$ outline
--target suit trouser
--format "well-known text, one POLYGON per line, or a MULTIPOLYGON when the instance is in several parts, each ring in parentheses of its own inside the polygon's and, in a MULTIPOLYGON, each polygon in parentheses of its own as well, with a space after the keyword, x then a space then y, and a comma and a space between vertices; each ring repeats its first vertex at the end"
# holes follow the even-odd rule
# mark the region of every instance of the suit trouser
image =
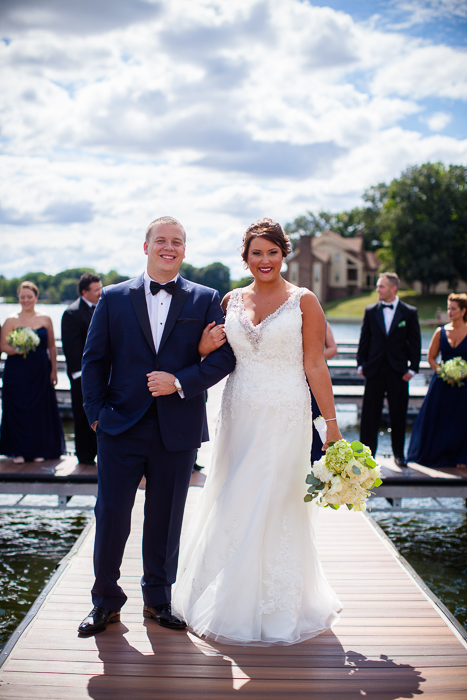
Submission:
POLYGON ((184 508, 196 450, 168 452, 163 445, 157 416, 148 412, 138 423, 119 435, 110 435, 98 428, 98 495, 95 509, 96 521, 96 532, 94 554, 95 583, 92 590, 93 604, 118 611, 128 599, 118 582, 125 545, 131 529, 131 513, 138 487, 142 477, 146 476, 146 489, 143 534, 143 576, 141 580, 144 603, 151 607, 171 602, 171 586, 175 580, 178 562, 179 544, 184 508))
POLYGON ((379 369, 376 375, 370 378, 366 378, 361 417, 360 440, 369 446, 374 456, 376 454, 377 444, 382 410, 385 396, 387 396, 389 410, 391 430, 391 439, 394 456, 400 458, 404 458, 404 447, 407 411, 409 394, 408 389, 408 382, 404 381, 401 374, 397 372, 385 361, 379 369))
POLYGON ((70 378, 71 389, 72 409, 74 418, 75 434, 75 448, 77 457, 80 462, 93 462, 97 453, 97 446, 96 435, 89 425, 89 423, 83 407, 83 396, 82 391, 81 378, 75 379, 70 378))

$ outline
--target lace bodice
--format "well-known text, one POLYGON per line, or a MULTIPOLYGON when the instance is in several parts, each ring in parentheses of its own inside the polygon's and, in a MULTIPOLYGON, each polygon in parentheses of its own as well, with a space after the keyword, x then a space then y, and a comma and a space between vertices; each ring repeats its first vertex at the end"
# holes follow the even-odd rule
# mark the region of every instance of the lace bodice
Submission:
POLYGON ((275 406, 278 411, 283 411, 288 423, 287 428, 291 429, 304 414, 309 412, 310 398, 304 370, 302 332, 302 315, 300 307, 300 300, 304 290, 298 289, 272 314, 255 327, 246 314, 241 288, 232 292, 227 309, 225 332, 236 357, 236 368, 229 378, 224 397, 221 414, 230 409, 233 418, 239 400, 247 402, 253 411, 264 405, 275 406))

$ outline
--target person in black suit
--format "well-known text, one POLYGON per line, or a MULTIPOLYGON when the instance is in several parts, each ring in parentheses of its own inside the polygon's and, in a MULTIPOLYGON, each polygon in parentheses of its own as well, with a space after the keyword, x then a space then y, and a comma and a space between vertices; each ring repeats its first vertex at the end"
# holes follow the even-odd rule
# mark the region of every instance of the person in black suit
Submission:
POLYGON ((81 363, 89 326, 96 306, 101 294, 102 286, 100 277, 95 274, 86 273, 81 276, 78 286, 79 298, 70 305, 62 316, 62 343, 67 365, 67 373, 69 377, 71 388, 72 407, 75 427, 75 447, 77 458, 80 463, 94 465, 97 452, 96 434, 90 429, 83 405, 83 400, 81 380, 81 363))
POLYGON ((209 438, 206 413, 206 390, 235 369, 235 356, 227 342, 202 360, 198 348, 204 328, 225 323, 217 291, 182 278, 178 273, 186 250, 186 233, 181 223, 171 217, 161 217, 148 225, 144 247, 148 267, 139 277, 104 289, 90 326, 83 357, 82 370, 84 405, 89 424, 97 433, 98 453, 98 493, 95 511, 96 529, 94 552, 95 579, 92 591, 93 609, 78 628, 82 636, 104 630, 109 622, 117 622, 127 597, 118 583, 125 544, 131 528, 131 513, 136 493, 142 477, 146 477, 143 541, 143 576, 141 581, 144 604, 143 615, 170 629, 183 630, 187 625, 171 613, 171 587, 175 580, 184 507, 197 448, 209 438))
POLYGON ((379 299, 378 303, 366 307, 357 354, 358 372, 366 378, 361 419, 360 440, 369 447, 375 456, 384 398, 387 395, 390 417, 392 446, 395 461, 398 466, 406 466, 404 447, 407 409, 408 405, 408 382, 418 372, 421 352, 421 337, 417 309, 401 301, 397 295, 400 280, 395 273, 384 273, 378 279, 376 289, 379 299))

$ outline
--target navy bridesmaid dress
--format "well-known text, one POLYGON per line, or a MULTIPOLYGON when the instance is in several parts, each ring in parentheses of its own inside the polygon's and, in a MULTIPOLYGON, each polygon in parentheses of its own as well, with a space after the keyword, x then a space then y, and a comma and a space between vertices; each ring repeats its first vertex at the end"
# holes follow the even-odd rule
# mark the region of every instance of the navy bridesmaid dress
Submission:
MULTIPOLYGON (((452 467, 458 464, 467 464, 467 433, 465 429, 465 418, 467 411, 467 378, 462 387, 452 386, 434 374, 424 401, 414 425, 409 448, 408 461, 412 461, 428 467, 452 467)), ((442 361, 446 361, 455 357, 461 357, 467 361, 467 335, 457 347, 452 348, 448 341, 445 329, 442 326, 440 337, 440 349, 442 361)))
POLYGON ((0 443, 0 453, 10 457, 23 456, 27 462, 35 458, 55 459, 65 452, 65 443, 54 388, 50 381, 51 364, 47 350, 48 344, 48 333, 45 326, 35 330, 41 341, 35 351, 29 351, 25 359, 22 355, 8 355, 4 368, 2 398, 2 417, 0 443))

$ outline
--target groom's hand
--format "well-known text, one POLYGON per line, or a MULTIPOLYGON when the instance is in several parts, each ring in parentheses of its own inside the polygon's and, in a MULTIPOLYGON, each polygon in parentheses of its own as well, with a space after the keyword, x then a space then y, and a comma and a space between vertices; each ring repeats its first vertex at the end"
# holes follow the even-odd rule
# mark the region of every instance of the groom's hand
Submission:
POLYGON ((148 378, 148 388, 153 397, 167 395, 177 392, 177 390, 174 384, 175 376, 169 373, 158 371, 154 371, 146 375, 148 378))

